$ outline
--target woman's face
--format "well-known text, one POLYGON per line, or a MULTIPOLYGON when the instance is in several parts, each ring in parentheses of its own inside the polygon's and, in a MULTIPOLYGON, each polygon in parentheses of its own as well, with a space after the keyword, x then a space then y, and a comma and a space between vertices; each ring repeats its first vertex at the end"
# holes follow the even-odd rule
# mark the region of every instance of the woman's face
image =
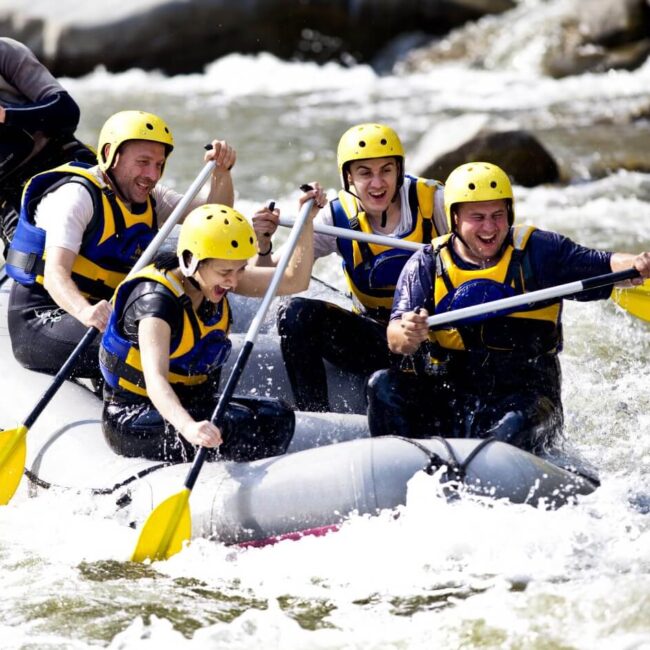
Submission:
POLYGON ((246 266, 248 260, 235 260, 235 261, 213 258, 201 261, 193 277, 198 283, 205 298, 214 303, 220 302, 228 291, 234 290, 237 286, 239 278, 246 266))

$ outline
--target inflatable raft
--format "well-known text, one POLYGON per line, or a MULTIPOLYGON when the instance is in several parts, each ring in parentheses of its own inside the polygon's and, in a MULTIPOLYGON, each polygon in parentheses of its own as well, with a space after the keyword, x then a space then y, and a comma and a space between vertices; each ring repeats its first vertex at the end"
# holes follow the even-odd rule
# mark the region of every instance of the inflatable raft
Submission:
MULTIPOLYGON (((357 412, 363 409, 363 385, 360 379, 329 370, 333 401, 341 413, 313 414, 297 412, 294 436, 286 455, 246 463, 226 462, 205 463, 191 498, 193 535, 208 537, 227 544, 259 544, 337 529, 352 513, 373 515, 384 509, 394 509, 406 502, 407 483, 418 471, 438 472, 451 488, 465 483, 467 489, 513 502, 557 506, 594 490, 597 482, 506 444, 489 440, 444 439, 412 440, 406 437, 369 438, 366 417, 357 412)), ((86 387, 73 381, 67 381, 27 433, 27 456, 25 472, 16 498, 35 496, 48 489, 62 489, 85 496, 93 494, 109 500, 109 513, 126 524, 139 527, 158 504, 181 488, 189 467, 118 456, 106 444, 101 429, 101 401, 86 387)), ((6 323, 9 282, 0 291, 0 426, 8 430, 22 422, 51 382, 51 377, 23 369, 13 358, 6 323)), ((267 332, 260 336, 240 384, 240 393, 286 396, 290 394, 271 319, 267 332)), ((236 301, 236 330, 244 331, 256 305, 236 301)), ((234 334, 235 348, 242 335, 234 334)))

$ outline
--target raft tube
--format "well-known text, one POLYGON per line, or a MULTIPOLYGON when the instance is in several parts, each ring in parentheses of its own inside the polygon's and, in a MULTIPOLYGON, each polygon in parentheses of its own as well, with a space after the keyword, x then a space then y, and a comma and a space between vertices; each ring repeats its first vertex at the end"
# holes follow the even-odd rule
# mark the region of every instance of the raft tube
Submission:
MULTIPOLYGON (((502 442, 460 439, 411 440, 405 437, 370 438, 365 416, 352 413, 296 413, 296 427, 286 455, 249 462, 206 462, 191 497, 193 534, 229 544, 261 544, 335 529, 354 513, 370 515, 405 504, 408 481, 419 471, 441 471, 450 486, 463 482, 471 491, 516 503, 556 507, 595 490, 597 483, 502 442)), ((85 507, 89 493, 109 502, 101 511, 138 528, 158 504, 181 488, 190 464, 169 465, 147 459, 118 457, 107 444, 101 430, 101 401, 82 384, 66 381, 27 434, 26 474, 16 499, 54 488, 81 495, 85 507)), ((51 377, 23 369, 13 358, 6 323, 6 308, 9 282, 0 291, 0 426, 8 430, 22 423, 51 382, 51 377)), ((282 368, 270 367, 259 357, 259 364, 248 377, 251 394, 263 395, 269 386, 280 386, 282 368)), ((268 331, 268 351, 277 366, 279 345, 268 331)), ((346 385, 344 375, 339 375, 341 390, 359 388, 358 380, 346 385)))

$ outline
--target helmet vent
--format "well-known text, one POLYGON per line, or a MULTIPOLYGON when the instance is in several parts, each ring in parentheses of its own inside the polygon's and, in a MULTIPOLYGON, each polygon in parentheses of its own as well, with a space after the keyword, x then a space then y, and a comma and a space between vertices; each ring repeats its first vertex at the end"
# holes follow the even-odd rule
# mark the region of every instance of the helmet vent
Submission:
POLYGON ((359 146, 363 148, 364 147, 366 146, 366 142, 362 140, 360 141, 359 142, 359 146))
POLYGON ((496 181, 491 181, 490 186, 492 188, 496 188, 497 186, 497 185, 496 181))
POLYGON ((476 188, 475 184, 473 183, 469 183, 468 188, 471 190, 475 190, 476 188))
POLYGON ((146 127, 148 130, 153 131, 154 129, 153 125, 150 123, 146 123, 146 127))
MULTIPOLYGON (((237 241, 232 239, 231 244, 233 248, 238 248, 239 245, 237 241)), ((251 242, 252 244, 252 240, 251 238, 251 242)))
POLYGON ((382 145, 386 145, 387 144, 387 140, 384 138, 382 138, 380 142, 382 145))
POLYGON ((229 225, 230 221, 229 223, 228 219, 224 219, 224 225, 229 225))

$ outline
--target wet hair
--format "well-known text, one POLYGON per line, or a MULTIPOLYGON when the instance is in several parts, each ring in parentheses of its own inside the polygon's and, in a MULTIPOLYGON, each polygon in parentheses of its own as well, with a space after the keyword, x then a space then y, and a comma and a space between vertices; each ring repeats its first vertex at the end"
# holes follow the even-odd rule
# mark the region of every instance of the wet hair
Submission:
MULTIPOLYGON (((177 254, 171 251, 167 251, 158 254, 153 261, 155 268, 161 271, 168 271, 173 270, 179 267, 179 260, 177 254)), ((186 277, 187 281, 198 290, 200 286, 196 280, 192 277, 186 277)), ((186 254, 190 254, 189 251, 185 251, 184 255, 186 254)), ((203 262, 203 261, 199 262, 199 268, 203 262)))
POLYGON ((163 271, 173 270, 179 266, 179 262, 176 253, 170 251, 162 252, 155 256, 153 263, 156 269, 163 271))

